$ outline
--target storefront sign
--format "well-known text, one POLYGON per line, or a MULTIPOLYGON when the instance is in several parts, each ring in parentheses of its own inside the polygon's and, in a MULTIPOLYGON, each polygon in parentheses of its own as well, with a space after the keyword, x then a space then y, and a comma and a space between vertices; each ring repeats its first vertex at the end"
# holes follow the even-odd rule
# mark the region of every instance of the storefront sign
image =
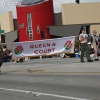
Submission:
POLYGON ((47 55, 51 55, 61 53, 74 53, 74 49, 75 37, 73 36, 74 37, 70 37, 55 39, 41 40, 29 42, 21 42, 17 43, 19 42, 13 44, 13 58, 16 58, 28 56, 34 56, 47 55))

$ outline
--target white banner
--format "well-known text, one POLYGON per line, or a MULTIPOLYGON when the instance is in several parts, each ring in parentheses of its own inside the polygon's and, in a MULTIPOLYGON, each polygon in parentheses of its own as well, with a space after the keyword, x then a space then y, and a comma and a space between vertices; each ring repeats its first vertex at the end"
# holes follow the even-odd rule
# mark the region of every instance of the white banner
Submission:
POLYGON ((13 44, 13 58, 18 58, 28 56, 26 57, 34 56, 47 55, 51 55, 61 53, 74 53, 74 52, 75 36, 71 36, 73 37, 58 38, 56 39, 40 40, 28 42, 18 42, 13 44))

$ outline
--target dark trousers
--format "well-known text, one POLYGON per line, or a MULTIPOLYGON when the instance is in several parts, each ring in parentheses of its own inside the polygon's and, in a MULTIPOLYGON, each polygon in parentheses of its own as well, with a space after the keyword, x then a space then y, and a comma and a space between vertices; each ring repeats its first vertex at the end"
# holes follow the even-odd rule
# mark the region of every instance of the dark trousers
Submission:
POLYGON ((90 57, 89 48, 87 43, 81 43, 81 56, 80 57, 81 61, 84 61, 84 53, 86 53, 86 57, 88 61, 89 60, 92 59, 90 57))
POLYGON ((0 69, 3 63, 1 61, 0 64, 0 69))

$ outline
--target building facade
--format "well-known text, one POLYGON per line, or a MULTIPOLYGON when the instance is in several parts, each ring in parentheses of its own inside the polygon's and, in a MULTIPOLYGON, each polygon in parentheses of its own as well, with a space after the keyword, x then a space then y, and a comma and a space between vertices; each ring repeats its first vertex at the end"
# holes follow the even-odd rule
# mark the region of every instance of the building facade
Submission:
POLYGON ((69 25, 76 24, 74 25, 80 24, 84 24, 82 25, 86 24, 90 25, 90 31, 92 34, 93 30, 97 30, 99 34, 100 32, 100 2, 97 3, 87 3, 73 4, 62 4, 61 9, 62 7, 62 24, 65 25, 69 25))
POLYGON ((14 31, 13 19, 12 12, 10 11, 5 13, 0 15, 0 29, 5 31, 4 32, 4 33, 11 32, 9 31, 14 31))
POLYGON ((99 12, 100 8, 100 2, 96 3, 86 3, 74 4, 76 3, 72 4, 74 3, 69 4, 67 3, 68 4, 63 4, 61 5, 62 11, 63 12, 55 14, 55 25, 53 26, 48 26, 49 30, 50 30, 50 34, 53 36, 63 37, 72 36, 78 36, 80 34, 81 30, 83 27, 86 28, 86 33, 89 34, 91 33, 92 35, 93 31, 93 30, 97 30, 98 34, 100 33, 100 10, 99 12))
POLYGON ((12 12, 8 12, 0 15, 0 30, 4 30, 4 32, 2 35, 3 38, 5 38, 5 40, 0 38, 0 42, 2 39, 3 43, 7 43, 10 44, 6 46, 9 48, 11 48, 11 43, 16 42, 30 41, 46 39, 56 38, 72 36, 78 36, 82 27, 86 27, 86 31, 88 34, 93 32, 93 30, 97 30, 98 34, 100 33, 100 3, 93 3, 75 4, 62 4, 62 12, 60 13, 54 13, 53 6, 53 1, 51 0, 27 0, 23 0, 22 3, 23 4, 16 7, 17 13, 17 19, 13 19, 12 12), (35 1, 30 3, 29 2, 29 1, 35 1), (28 2, 23 2, 26 1, 28 2))
POLYGON ((15 24, 12 13, 10 10, 9 12, 7 12, 3 14, 0 15, 0 31, 4 31, 0 33, 0 43, 2 43, 2 45, 8 47, 6 48, 12 50, 12 43, 17 40, 15 39, 18 39, 18 31, 19 30, 15 29, 14 23, 15 24))
POLYGON ((49 28, 45 27, 48 26, 50 26, 55 25, 54 14, 53 5, 53 1, 51 0, 33 0, 31 3, 29 2, 30 0, 26 2, 27 1, 23 0, 22 3, 23 4, 16 7, 17 13, 18 26, 19 34, 19 40, 20 42, 25 41, 31 41, 36 40, 49 39, 53 37, 50 35, 49 28))

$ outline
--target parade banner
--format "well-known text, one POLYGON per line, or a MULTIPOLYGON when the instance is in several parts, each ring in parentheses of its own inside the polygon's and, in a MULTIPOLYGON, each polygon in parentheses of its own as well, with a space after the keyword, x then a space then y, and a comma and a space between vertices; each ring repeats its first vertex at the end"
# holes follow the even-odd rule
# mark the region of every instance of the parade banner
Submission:
POLYGON ((51 39, 41 40, 33 41, 29 42, 31 41, 25 42, 17 42, 13 44, 13 58, 27 57, 34 56, 46 55, 50 55, 62 53, 74 53, 74 51, 75 37, 73 36, 71 37, 59 38, 55 39, 51 39))

